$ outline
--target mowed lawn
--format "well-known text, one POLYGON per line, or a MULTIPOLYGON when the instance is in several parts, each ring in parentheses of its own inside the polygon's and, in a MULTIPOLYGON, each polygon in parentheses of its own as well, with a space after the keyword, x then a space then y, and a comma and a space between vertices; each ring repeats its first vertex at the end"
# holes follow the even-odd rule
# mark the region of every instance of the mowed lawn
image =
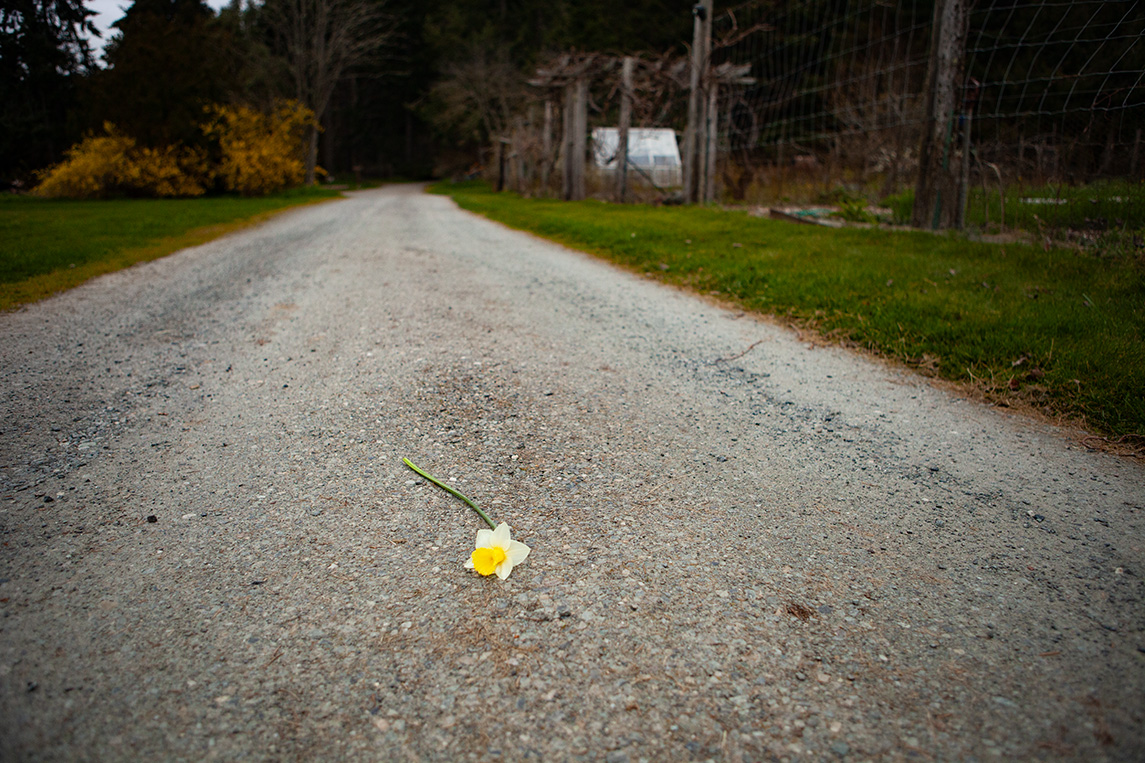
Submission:
POLYGON ((102 201, 47 200, 24 196, 0 196, 0 309, 9 309, 77 285, 95 276, 205 242, 288 207, 336 198, 337 192, 319 189, 302 189, 264 197, 248 198, 230 196, 189 199, 133 199, 102 201))
POLYGON ((1010 243, 1004 245, 973 242, 961 236, 881 229, 831 229, 752 217, 745 213, 712 208, 617 205, 594 200, 572 203, 493 193, 481 184, 440 184, 434 190, 451 195, 460 206, 506 224, 593 253, 639 273, 780 318, 834 340, 860 346, 935 375, 964 384, 998 404, 1033 408, 1094 430, 1131 447, 1145 445, 1145 257, 1010 243))

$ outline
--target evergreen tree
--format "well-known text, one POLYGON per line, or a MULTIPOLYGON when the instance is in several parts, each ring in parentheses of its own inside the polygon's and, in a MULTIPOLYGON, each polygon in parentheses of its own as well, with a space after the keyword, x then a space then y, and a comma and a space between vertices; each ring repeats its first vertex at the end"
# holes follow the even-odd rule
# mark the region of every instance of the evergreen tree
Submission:
POLYGON ((0 6, 0 175, 6 182, 29 180, 32 171, 56 162, 78 135, 69 122, 69 113, 75 104, 78 79, 93 64, 85 34, 99 35, 89 18, 95 14, 84 8, 82 0, 5 0, 0 6))
POLYGON ((146 146, 165 146, 180 142, 194 143, 202 139, 198 126, 204 119, 204 109, 211 103, 225 102, 241 88, 243 54, 232 23, 219 19, 202 0, 136 0, 127 10, 125 16, 113 26, 118 30, 106 48, 107 68, 92 75, 90 91, 90 120, 93 128, 108 120, 146 146))

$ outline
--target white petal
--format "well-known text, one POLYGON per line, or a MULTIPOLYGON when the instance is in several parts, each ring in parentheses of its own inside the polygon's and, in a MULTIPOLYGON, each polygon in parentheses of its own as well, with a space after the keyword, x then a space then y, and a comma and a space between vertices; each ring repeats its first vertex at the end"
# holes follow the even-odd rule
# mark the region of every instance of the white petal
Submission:
POLYGON ((511 541, 506 552, 508 560, 514 565, 518 565, 522 563, 530 553, 530 547, 523 543, 516 541, 511 541))
POLYGON ((489 529, 482 529, 477 531, 475 548, 489 548, 494 545, 493 540, 494 532, 489 529))
POLYGON ((511 572, 514 566, 511 560, 507 559, 496 566, 495 571, 499 579, 503 580, 507 578, 511 572))
POLYGON ((507 523, 501 522, 492 533, 492 541, 491 545, 504 549, 508 548, 511 541, 510 534, 510 529, 507 523))
POLYGON ((467 569, 475 569, 475 566, 473 562, 472 555, 466 561, 464 567, 467 569))

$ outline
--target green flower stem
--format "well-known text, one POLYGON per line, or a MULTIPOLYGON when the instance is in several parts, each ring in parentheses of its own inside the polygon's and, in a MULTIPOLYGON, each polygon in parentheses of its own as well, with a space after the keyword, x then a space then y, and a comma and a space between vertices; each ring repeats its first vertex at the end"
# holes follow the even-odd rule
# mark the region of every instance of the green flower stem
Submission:
POLYGON ((415 465, 408 458, 403 458, 403 462, 414 471, 434 484, 460 499, 470 506, 492 529, 496 529, 496 525, 492 519, 480 508, 472 501, 461 493, 430 475, 415 465))

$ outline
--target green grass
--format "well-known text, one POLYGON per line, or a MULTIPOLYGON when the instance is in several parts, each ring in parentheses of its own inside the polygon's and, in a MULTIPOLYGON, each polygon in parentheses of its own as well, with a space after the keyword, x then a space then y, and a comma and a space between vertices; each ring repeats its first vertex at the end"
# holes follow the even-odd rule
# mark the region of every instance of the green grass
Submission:
MULTIPOLYGON (((977 228, 998 229, 1003 221, 1006 228, 1048 234, 1055 237, 1064 230, 1087 232, 1096 240, 1105 231, 1116 230, 1140 231, 1145 228, 1145 183, 1122 180, 1109 180, 1083 185, 1028 185, 1011 183, 1005 188, 1004 201, 996 184, 990 181, 986 187, 976 186, 969 191, 966 210, 966 224, 977 228)), ((905 223, 910 221, 914 195, 910 190, 885 199, 883 203, 892 209, 895 222, 905 223)))
POLYGON ((47 200, 24 196, 0 196, 0 310, 31 302, 75 286, 95 276, 205 242, 288 207, 336 198, 339 193, 314 187, 255 198, 224 196, 193 199, 144 199, 101 201, 47 200))
POLYGON ((1035 407, 1109 435, 1145 435, 1145 262, 1141 258, 1101 257, 1073 250, 977 243, 953 236, 874 229, 829 229, 769 220, 712 208, 623 206, 593 200, 571 203, 496 194, 479 184, 441 184, 434 190, 451 195, 463 208, 598 255, 650 277, 734 302, 753 311, 773 314, 844 343, 854 343, 942 377, 971 385, 997 403, 1035 407))

